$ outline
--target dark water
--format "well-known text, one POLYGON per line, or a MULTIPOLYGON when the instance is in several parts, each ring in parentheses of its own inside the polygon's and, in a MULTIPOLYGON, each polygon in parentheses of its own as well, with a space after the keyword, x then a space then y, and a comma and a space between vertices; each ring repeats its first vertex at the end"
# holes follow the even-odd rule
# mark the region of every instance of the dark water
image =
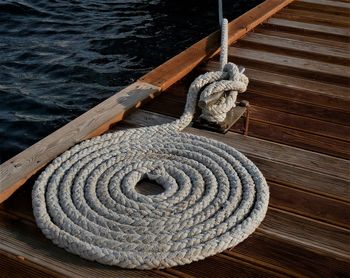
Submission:
MULTIPOLYGON (((195 1, 191 0, 182 1, 158 0, 152 1, 130 0, 88 0, 82 1, 52 0, 0 1, 0 162, 3 162, 95 105, 155 67, 218 28, 216 0, 195 1)), ((229 19, 233 19, 263 1, 239 0, 224 1, 225 14, 229 19)))

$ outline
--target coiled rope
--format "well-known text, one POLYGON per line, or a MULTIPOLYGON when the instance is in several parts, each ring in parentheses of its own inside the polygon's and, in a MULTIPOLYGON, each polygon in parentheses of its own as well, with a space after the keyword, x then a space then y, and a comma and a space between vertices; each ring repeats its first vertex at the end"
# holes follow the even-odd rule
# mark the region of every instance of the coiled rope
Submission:
POLYGON ((181 118, 171 123, 110 133, 80 143, 58 157, 41 173, 34 186, 32 194, 33 211, 37 224, 45 235, 59 246, 84 258, 105 264, 138 269, 165 268, 189 263, 223 251, 238 244, 254 231, 265 216, 268 204, 269 192, 265 179, 256 166, 242 154, 233 148, 220 142, 180 131, 190 124, 194 114, 198 95, 211 92, 210 88, 213 83, 224 84, 234 91, 239 91, 245 78, 234 64, 229 63, 220 71, 207 73, 198 77, 190 86, 185 110, 181 118), (142 195, 135 190, 136 183, 145 178, 151 179, 163 187, 165 191, 157 195, 142 195))

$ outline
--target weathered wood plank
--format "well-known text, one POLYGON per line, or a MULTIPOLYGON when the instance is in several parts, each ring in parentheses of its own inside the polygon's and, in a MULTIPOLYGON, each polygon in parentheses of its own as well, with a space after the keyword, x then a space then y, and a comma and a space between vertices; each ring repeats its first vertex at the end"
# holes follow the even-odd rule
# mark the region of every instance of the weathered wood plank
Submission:
POLYGON ((250 118, 272 124, 295 129, 319 135, 333 138, 350 142, 350 127, 342 125, 319 120, 300 116, 296 114, 290 113, 286 113, 281 111, 259 107, 254 104, 250 110, 250 118))
POLYGON ((238 44, 244 47, 253 49, 266 51, 275 53, 276 54, 283 54, 287 55, 301 58, 312 59, 329 63, 335 63, 346 66, 350 65, 350 57, 349 53, 346 49, 342 49, 308 42, 308 43, 288 38, 267 35, 263 34, 255 33, 250 33, 239 41, 238 44))
POLYGON ((255 163, 269 181, 287 185, 291 187, 336 199, 346 202, 350 202, 350 179, 344 179, 321 173, 305 169, 301 167, 294 166, 284 163, 268 160, 251 154, 247 154, 250 159, 255 163))
MULTIPOLYGON (((187 74, 205 59, 217 53, 218 53, 220 45, 220 32, 215 32, 197 43, 190 48, 181 53, 155 69, 139 79, 142 81, 149 83, 162 88, 164 90, 183 77, 187 74)), ((229 33, 229 43, 232 43, 263 22, 277 12, 292 2, 294 0, 267 0, 236 19, 229 23, 228 27, 229 33)))
POLYGON ((333 27, 327 26, 296 21, 284 19, 276 18, 271 18, 264 22, 264 27, 270 26, 272 28, 284 31, 289 31, 293 33, 306 35, 313 36, 320 38, 342 42, 349 42, 349 29, 347 28, 333 27))
POLYGON ((334 258, 338 258, 340 260, 350 260, 350 245, 345 243, 349 242, 350 236, 350 230, 316 221, 274 208, 269 208, 268 212, 263 222, 257 230, 272 235, 277 238, 283 238, 287 237, 291 242, 299 242, 306 246, 308 246, 313 249, 317 249, 321 252, 333 254, 334 258))
POLYGON ((82 115, 25 150, 11 159, 0 165, 0 203, 6 199, 30 177, 57 156, 75 144, 83 140, 100 134, 108 130, 111 124, 121 120, 130 109, 140 106, 141 102, 153 97, 159 92, 159 88, 149 84, 140 82, 136 82, 101 103, 82 115))
POLYGON ((350 26, 350 22, 348 18, 343 16, 328 14, 324 13, 320 13, 316 11, 298 10, 297 10, 290 8, 285 8, 279 12, 274 15, 274 17, 278 18, 282 18, 309 23, 318 24, 322 24, 335 27, 348 27, 350 26))
POLYGON ((269 26, 261 25, 260 26, 254 29, 254 33, 264 34, 278 37, 291 39, 306 43, 314 43, 323 46, 327 46, 336 48, 342 50, 346 51, 350 49, 350 45, 346 42, 341 42, 332 40, 332 38, 327 37, 323 38, 319 38, 314 36, 310 36, 301 32, 297 33, 290 32, 282 30, 279 30, 279 28, 269 28, 269 26))
POLYGON ((22 278, 38 278, 42 277, 51 278, 62 277, 57 273, 49 270, 43 267, 38 266, 34 263, 30 262, 21 256, 16 256, 7 252, 3 250, 0 250, 0 263, 1 277, 22 278))
POLYGON ((321 1, 315 0, 311 0, 311 2, 309 1, 296 1, 291 4, 291 7, 295 9, 306 10, 321 12, 327 14, 331 14, 345 16, 349 16, 350 12, 348 8, 334 6, 332 5, 334 1, 330 1, 322 0, 321 1))
POLYGON ((338 260, 332 257, 324 254, 320 255, 316 250, 306 247, 301 243, 295 242, 291 242, 285 238, 277 238, 272 235, 257 231, 255 233, 242 243, 230 251, 226 251, 225 253, 231 256, 244 259, 256 263, 258 263, 265 267, 272 268, 277 268, 286 272, 292 277, 311 277, 318 278, 322 276, 327 277, 346 277, 350 271, 350 264, 345 261, 338 260))
POLYGON ((349 203, 336 200, 322 196, 286 186, 269 181, 270 195, 270 201, 269 205, 272 207, 291 212, 331 224, 343 227, 349 229, 350 227, 350 205, 349 203))
POLYGON ((218 278, 237 277, 267 277, 288 277, 287 275, 274 272, 262 267, 256 266, 251 264, 229 256, 221 254, 208 258, 202 261, 195 262, 187 265, 176 267, 174 269, 182 272, 188 274, 198 277, 209 278, 214 277, 218 278))
POLYGON ((228 51, 230 61, 241 64, 244 66, 254 67, 260 69, 268 69, 269 71, 273 71, 277 73, 284 73, 289 75, 302 77, 323 82, 325 81, 334 84, 338 84, 346 86, 350 83, 350 67, 320 62, 309 59, 305 59, 276 54, 269 52, 233 47, 231 46, 228 51))
POLYGON ((328 0, 299 0, 296 2, 301 3, 307 3, 313 5, 317 5, 326 6, 325 8, 333 7, 336 8, 342 9, 349 10, 350 13, 350 7, 349 3, 344 3, 336 1, 328 0))
POLYGON ((265 95, 258 90, 251 90, 250 88, 246 94, 242 95, 242 99, 249 101, 255 106, 262 107, 269 109, 291 113, 310 118, 338 124, 345 126, 350 126, 350 110, 349 112, 337 110, 327 107, 317 106, 307 103, 300 102, 289 99, 282 98, 268 95, 265 95))
POLYGON ((19 256, 32 265, 38 265, 37 269, 44 268, 50 272, 57 273, 62 277, 112 277, 170 277, 170 275, 149 271, 130 270, 103 265, 83 259, 75 255, 70 254, 63 249, 58 247, 44 237, 34 225, 27 223, 20 218, 12 217, 0 210, 0 250, 13 256, 19 256))
MULTIPOLYGON (((279 143, 285 144, 299 148, 337 157, 342 158, 346 160, 350 159, 350 143, 345 141, 327 137, 311 133, 277 125, 273 125, 259 120, 251 120, 249 126, 249 135, 255 137, 279 143)), ((230 130, 241 132, 243 127, 241 121, 230 130)))

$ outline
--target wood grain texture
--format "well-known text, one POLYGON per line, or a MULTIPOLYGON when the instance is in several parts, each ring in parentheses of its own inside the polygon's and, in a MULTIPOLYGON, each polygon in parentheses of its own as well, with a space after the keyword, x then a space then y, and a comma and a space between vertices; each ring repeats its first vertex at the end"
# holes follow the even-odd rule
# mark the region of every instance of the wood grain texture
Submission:
POLYGON ((257 50, 261 50, 278 54, 282 54, 295 57, 311 59, 323 62, 334 63, 347 66, 350 65, 350 57, 349 53, 347 49, 343 49, 336 47, 327 46, 312 42, 306 43, 305 42, 293 39, 268 35, 257 33, 250 33, 239 41, 238 45, 248 48, 257 50))
POLYGON ((349 3, 340 3, 336 1, 324 0, 308 0, 306 1, 296 1, 290 6, 301 10, 308 10, 313 11, 322 12, 326 14, 331 14, 345 16, 350 16, 349 3))
MULTIPOLYGON (((75 277, 117 276, 138 277, 230 277, 348 277, 350 272, 350 150, 350 109, 349 32, 350 0, 297 0, 282 11, 281 7, 292 1, 266 1, 251 13, 240 18, 230 24, 230 43, 240 38, 236 45, 230 49, 231 61, 244 65, 250 80, 248 92, 241 97, 250 101, 252 108, 249 138, 231 131, 224 135, 188 127, 185 132, 209 137, 231 145, 249 157, 260 168, 267 180, 271 191, 269 208, 266 218, 256 232, 234 249, 192 264, 162 271, 134 272, 102 266, 78 258, 54 246, 44 238, 35 226, 31 209, 30 186, 24 187, 0 206, 0 261, 10 275, 13 268, 23 266, 21 273, 39 277, 53 277, 57 274, 75 277), (277 9, 281 11, 266 22, 277 9), (255 33, 246 33, 255 26, 255 33), (264 21, 262 27, 256 25, 264 21)), ((151 125, 169 122, 182 113, 188 86, 197 74, 218 69, 217 54, 220 34, 216 33, 206 38, 144 77, 151 84, 156 85, 154 94, 164 91, 159 97, 145 106, 145 110, 137 110, 115 126, 116 130, 126 128, 151 125), (196 66, 210 56, 210 61, 200 67, 196 66), (172 85, 185 75, 184 80, 172 85)), ((105 131, 111 126, 109 122, 94 133, 98 134, 105 131)), ((240 131, 243 125, 240 120, 232 130, 240 131)), ((53 149, 57 143, 52 142, 53 149)))
POLYGON ((309 36, 313 36, 318 38, 323 39, 331 40, 339 42, 349 42, 349 29, 347 28, 336 27, 302 22, 292 20, 276 18, 272 18, 264 22, 264 27, 267 27, 280 30, 282 31, 286 31, 297 34, 301 34, 309 36))
POLYGON ((0 250, 0 277, 23 278, 36 278, 43 277, 50 278, 61 277, 60 274, 49 270, 34 263, 30 262, 21 256, 17 256, 3 250, 0 250))
POLYGON ((322 136, 333 138, 350 142, 350 127, 339 124, 335 124, 327 121, 323 121, 302 116, 292 113, 288 113, 277 110, 259 107, 255 105, 251 107, 251 113, 250 115, 251 119, 255 119, 263 122, 281 126, 295 129, 322 136))
POLYGON ((315 36, 311 36, 306 33, 302 32, 295 32, 286 30, 282 30, 277 27, 275 28, 271 28, 274 26, 266 25, 263 24, 254 29, 254 33, 264 34, 269 35, 275 36, 283 38, 287 38, 300 41, 306 43, 315 43, 320 45, 333 47, 345 50, 346 51, 349 49, 350 45, 346 42, 341 42, 333 40, 332 41, 332 37, 329 37, 319 38, 315 36))
MULTIPOLYGON (((20 257, 30 265, 35 267, 38 273, 40 269, 46 269, 46 272, 59 274, 59 277, 112 277, 170 277, 169 276, 150 271, 146 271, 130 270, 107 266, 85 260, 71 254, 56 246, 50 241, 43 236, 33 223, 31 224, 18 217, 14 217, 0 210, 0 252, 4 252, 10 256, 20 257)), ((12 258, 12 264, 15 263, 12 258)))
POLYGON ((46 137, 9 160, 0 165, 0 203, 5 200, 29 178, 48 163, 60 154, 80 141, 96 136, 108 130, 111 125, 116 122, 122 120, 125 115, 130 109, 141 106, 141 102, 153 97, 159 92, 159 88, 152 85, 140 82, 136 82, 101 103, 61 128, 46 137))
POLYGON ((307 247, 298 242, 291 242, 285 238, 277 238, 273 235, 265 233, 257 230, 255 233, 242 243, 232 250, 224 252, 228 254, 228 255, 243 259, 259 264, 264 267, 272 269, 278 269, 286 273, 291 277, 311 277, 318 278, 322 276, 325 277, 347 277, 350 272, 350 265, 347 261, 338 260, 330 256, 324 254, 321 256, 318 251, 307 247))
POLYGON ((343 16, 321 13, 314 11, 301 10, 297 10, 285 8, 273 16, 277 18, 282 18, 291 20, 323 25, 338 27, 343 27, 345 28, 350 27, 350 22, 348 18, 343 16))
MULTIPOLYGON (((288 145, 308 150, 341 158, 346 160, 350 159, 350 143, 345 141, 322 136, 304 131, 293 129, 279 125, 273 125, 269 123, 258 120, 251 120, 249 127, 249 135, 258 138, 288 145)), ((238 122, 238 125, 233 126, 232 131, 241 132, 242 128, 242 123, 238 122)))
POLYGON ((287 74, 292 76, 296 76, 304 78, 307 78, 321 82, 328 82, 334 84, 338 84, 346 86, 350 83, 350 67, 326 63, 313 60, 294 57, 262 51, 249 49, 246 48, 230 47, 228 51, 229 53, 229 61, 241 64, 244 66, 249 66, 260 69, 266 69, 274 72, 287 74))
POLYGON ((343 2, 328 0, 299 0, 298 2, 307 4, 306 3, 314 5, 317 4, 315 5, 327 6, 324 8, 333 7, 341 9, 349 10, 350 13, 350 4, 347 2, 343 2))
POLYGON ((350 203, 336 200, 313 193, 306 192, 302 190, 283 185, 269 181, 270 193, 270 206, 279 209, 291 212, 324 222, 350 229, 350 203))
MULTIPOLYGON (((140 78, 141 81, 149 83, 162 88, 164 90, 186 75, 204 60, 218 52, 220 47, 220 32, 215 32, 168 61, 140 78)), ((242 37, 248 32, 266 20, 274 14, 292 2, 294 0, 266 0, 261 4, 229 23, 228 27, 229 37, 229 44, 230 44, 242 37)))
POLYGON ((350 245, 348 244, 350 237, 350 230, 312 220, 309 218, 303 217, 281 210, 273 208, 269 208, 267 215, 261 225, 257 230, 272 235, 277 238, 287 238, 291 242, 298 242, 312 249, 317 250, 320 252, 329 254, 340 260, 346 261, 350 261, 350 245))
POLYGON ((294 114, 313 119, 317 119, 326 122, 334 123, 348 127, 350 124, 349 117, 350 119, 350 112, 332 109, 332 108, 320 106, 312 104, 302 102, 298 100, 289 99, 279 95, 277 96, 269 95, 268 92, 265 94, 258 90, 254 90, 251 88, 246 92, 248 93, 241 97, 251 102, 256 106, 283 112, 294 114))
POLYGON ((183 273, 192 275, 196 277, 210 278, 214 277, 218 278, 237 277, 267 277, 265 278, 274 277, 289 277, 286 275, 281 273, 277 273, 262 267, 257 266, 250 263, 223 254, 219 254, 202 261, 195 262, 188 265, 186 265, 173 268, 183 273))

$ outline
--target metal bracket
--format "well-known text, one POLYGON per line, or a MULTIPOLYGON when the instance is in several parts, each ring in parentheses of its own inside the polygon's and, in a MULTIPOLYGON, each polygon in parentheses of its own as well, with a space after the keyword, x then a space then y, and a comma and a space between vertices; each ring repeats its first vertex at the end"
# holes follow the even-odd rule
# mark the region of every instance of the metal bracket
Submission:
POLYGON ((193 123, 193 127, 199 128, 200 129, 204 129, 221 133, 226 133, 243 115, 244 117, 244 126, 243 131, 244 135, 248 135, 249 125, 249 102, 244 100, 237 102, 236 107, 232 108, 227 114, 226 118, 223 122, 217 123, 209 122, 204 119, 203 119, 198 116, 196 117, 193 123))

